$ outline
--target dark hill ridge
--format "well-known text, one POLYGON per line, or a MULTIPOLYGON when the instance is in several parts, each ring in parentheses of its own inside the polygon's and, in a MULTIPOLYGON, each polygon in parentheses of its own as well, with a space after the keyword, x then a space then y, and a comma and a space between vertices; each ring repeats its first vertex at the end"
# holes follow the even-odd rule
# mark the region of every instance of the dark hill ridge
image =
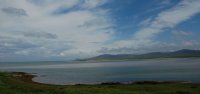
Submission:
POLYGON ((172 52, 155 52, 144 54, 137 55, 135 54, 118 54, 116 55, 106 54, 94 57, 86 59, 79 60, 81 61, 96 60, 127 60, 142 59, 147 59, 162 58, 183 58, 196 57, 200 57, 200 50, 195 50, 183 49, 181 50, 180 50, 172 52))

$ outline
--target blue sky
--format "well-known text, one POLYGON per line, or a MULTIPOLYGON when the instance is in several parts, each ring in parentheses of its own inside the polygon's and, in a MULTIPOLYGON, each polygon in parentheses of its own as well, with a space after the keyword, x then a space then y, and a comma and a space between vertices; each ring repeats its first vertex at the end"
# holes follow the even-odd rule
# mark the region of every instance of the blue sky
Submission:
POLYGON ((23 61, 56 60, 69 60, 79 58, 85 58, 103 54, 134 54, 151 52, 162 51, 173 51, 181 49, 200 49, 200 34, 199 29, 200 19, 200 0, 22 0, 18 1, 8 0, 0 0, 0 61, 23 61))

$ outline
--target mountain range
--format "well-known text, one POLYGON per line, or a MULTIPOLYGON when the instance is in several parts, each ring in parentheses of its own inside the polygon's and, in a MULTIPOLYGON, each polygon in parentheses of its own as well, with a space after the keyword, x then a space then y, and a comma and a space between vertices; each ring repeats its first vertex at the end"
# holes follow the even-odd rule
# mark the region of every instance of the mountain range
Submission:
POLYGON ((120 60, 131 60, 144 59, 148 59, 163 58, 191 58, 193 57, 200 58, 200 50, 195 50, 184 49, 180 50, 171 52, 154 52, 143 54, 119 54, 115 55, 109 54, 105 54, 90 58, 84 59, 79 59, 76 61, 92 61, 90 60, 95 61, 105 61, 120 60))

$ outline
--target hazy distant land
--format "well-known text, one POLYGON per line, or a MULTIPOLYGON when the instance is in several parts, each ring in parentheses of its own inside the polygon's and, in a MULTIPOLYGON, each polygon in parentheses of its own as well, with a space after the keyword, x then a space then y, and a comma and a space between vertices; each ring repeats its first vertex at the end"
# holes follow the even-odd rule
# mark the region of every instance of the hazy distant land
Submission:
POLYGON ((184 49, 180 50, 172 52, 155 52, 143 54, 120 54, 114 55, 110 54, 106 54, 94 57, 86 59, 78 59, 75 61, 116 61, 131 60, 149 59, 165 58, 200 58, 200 50, 195 50, 184 49))

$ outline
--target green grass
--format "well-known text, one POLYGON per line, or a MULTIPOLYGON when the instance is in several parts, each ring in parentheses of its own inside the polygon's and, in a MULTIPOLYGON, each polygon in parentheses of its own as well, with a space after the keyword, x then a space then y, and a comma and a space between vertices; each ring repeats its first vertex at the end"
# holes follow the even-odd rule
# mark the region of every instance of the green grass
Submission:
POLYGON ((62 86, 48 85, 35 83, 24 80, 20 79, 22 78, 17 78, 12 75, 14 74, 8 73, 4 73, 0 72, 0 94, 200 94, 200 84, 187 84, 175 83, 155 84, 142 84, 122 85, 84 85, 66 86, 62 86))

